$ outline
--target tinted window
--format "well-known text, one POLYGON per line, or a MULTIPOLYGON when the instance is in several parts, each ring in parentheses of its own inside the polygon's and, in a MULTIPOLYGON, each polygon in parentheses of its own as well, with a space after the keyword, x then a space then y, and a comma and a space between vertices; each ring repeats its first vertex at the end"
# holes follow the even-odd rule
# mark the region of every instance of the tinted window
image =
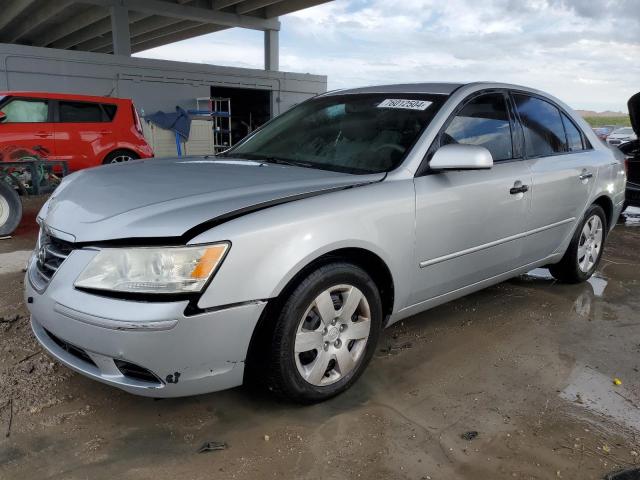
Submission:
POLYGON ((571 151, 579 151, 584 150, 582 135, 579 130, 571 120, 564 114, 562 114, 562 121, 564 125, 566 133, 568 150, 571 151))
POLYGON ((108 104, 102 104, 102 107, 107 117, 108 121, 113 121, 114 118, 116 113, 117 109, 116 105, 108 104))
POLYGON ((60 122, 69 123, 83 123, 100 122, 104 121, 103 113, 99 104, 86 102, 61 102, 59 104, 59 112, 60 122))
POLYGON ((525 137, 525 145, 527 156, 543 156, 567 151, 566 144, 565 133, 559 110, 553 105, 543 100, 538 98, 520 94, 515 94, 514 97, 523 125, 525 137))
POLYGON ((286 162, 307 167, 354 173, 372 173, 392 170, 400 164, 447 97, 438 96, 394 93, 396 94, 362 94, 330 95, 302 103, 276 118, 261 129, 221 156, 260 160, 268 162, 286 162))
POLYGON ((490 151, 495 161, 509 159, 513 157, 512 141, 510 123, 505 98, 502 94, 487 94, 474 99, 465 105, 462 109, 453 119, 442 135, 441 144, 462 144, 482 146, 490 151))
POLYGON ((32 100, 14 99, 10 101, 0 109, 6 116, 5 123, 42 123, 48 121, 48 103, 44 100, 32 100))

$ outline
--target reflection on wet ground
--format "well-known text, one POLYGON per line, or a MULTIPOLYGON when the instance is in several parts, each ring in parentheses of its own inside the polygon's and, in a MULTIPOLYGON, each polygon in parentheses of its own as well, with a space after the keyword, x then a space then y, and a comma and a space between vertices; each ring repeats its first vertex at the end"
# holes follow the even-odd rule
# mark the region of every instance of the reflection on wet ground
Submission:
POLYGON ((561 391, 560 396, 566 400, 570 401, 594 413, 608 417, 616 423, 618 428, 610 426, 615 429, 627 427, 633 431, 640 432, 640 397, 623 385, 615 385, 614 379, 586 365, 576 365, 569 378, 569 384, 561 391))

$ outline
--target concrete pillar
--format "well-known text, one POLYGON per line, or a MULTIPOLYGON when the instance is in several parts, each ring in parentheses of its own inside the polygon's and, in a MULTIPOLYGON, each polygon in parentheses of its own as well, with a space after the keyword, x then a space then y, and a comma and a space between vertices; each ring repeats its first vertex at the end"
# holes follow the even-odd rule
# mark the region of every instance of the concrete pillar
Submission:
POLYGON ((117 55, 131 56, 131 43, 129 27, 129 17, 127 7, 123 5, 115 5, 110 7, 112 31, 113 53, 117 55))
POLYGON ((277 71, 279 68, 279 32, 276 30, 265 30, 264 35, 265 70, 277 71))

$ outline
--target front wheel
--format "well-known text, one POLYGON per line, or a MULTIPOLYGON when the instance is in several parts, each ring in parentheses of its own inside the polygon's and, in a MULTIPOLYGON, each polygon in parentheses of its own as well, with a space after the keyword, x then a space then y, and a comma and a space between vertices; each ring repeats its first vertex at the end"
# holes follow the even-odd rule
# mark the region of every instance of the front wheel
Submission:
POLYGON ((549 269, 551 274, 558 280, 568 283, 580 283, 591 277, 597 267, 603 252, 607 229, 607 223, 604 211, 599 205, 592 205, 585 214, 581 223, 576 231, 566 252, 561 261, 557 264, 551 265, 549 269))
POLYGON ((4 179, 0 178, 0 236, 10 235, 18 226, 22 217, 22 204, 19 196, 12 186, 7 183, 4 179))
POLYGON ((326 400, 348 389, 364 371, 375 350, 382 324, 382 310, 380 296, 376 285, 365 271, 354 265, 340 262, 322 266, 312 273, 295 288, 286 301, 277 318, 272 341, 268 383, 270 390, 283 397, 301 403, 312 403, 326 400))

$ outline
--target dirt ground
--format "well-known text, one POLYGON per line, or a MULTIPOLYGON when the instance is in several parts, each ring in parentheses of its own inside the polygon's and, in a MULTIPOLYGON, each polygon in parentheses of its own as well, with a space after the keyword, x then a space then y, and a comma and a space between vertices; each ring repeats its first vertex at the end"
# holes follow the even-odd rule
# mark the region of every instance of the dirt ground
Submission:
POLYGON ((320 405, 302 407, 283 403, 246 387, 203 396, 158 401, 136 397, 72 373, 42 352, 32 337, 22 297, 23 266, 36 234, 34 217, 41 200, 29 201, 23 224, 12 239, 0 241, 0 479, 261 479, 265 478, 384 479, 599 479, 611 471, 640 465, 640 210, 614 229, 596 277, 581 286, 554 283, 546 270, 539 270, 430 311, 393 326, 385 332, 373 362, 358 383, 348 393, 320 405), (226 442, 226 450, 197 453, 203 442, 226 442))

